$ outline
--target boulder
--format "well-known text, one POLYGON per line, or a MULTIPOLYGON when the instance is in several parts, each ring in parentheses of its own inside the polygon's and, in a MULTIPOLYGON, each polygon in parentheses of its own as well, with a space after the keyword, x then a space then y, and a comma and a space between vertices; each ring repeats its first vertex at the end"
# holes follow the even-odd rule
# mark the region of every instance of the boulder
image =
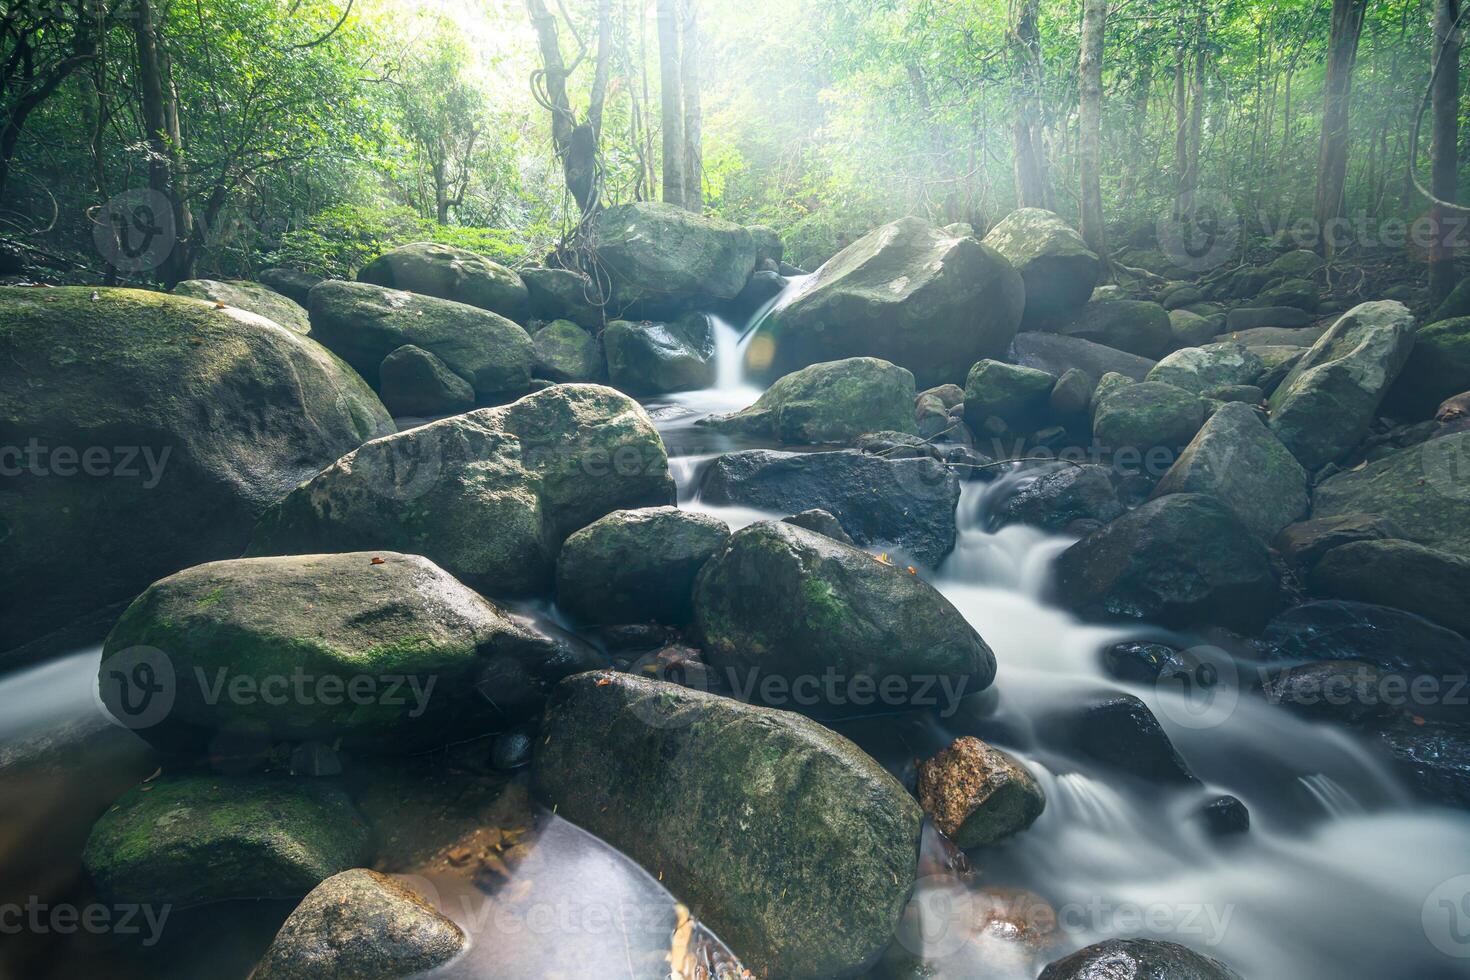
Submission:
POLYGON ((547 322, 559 320, 568 320, 589 331, 600 331, 604 325, 604 312, 598 289, 590 279, 577 272, 551 268, 523 269, 520 274, 527 288, 530 313, 533 319, 547 322))
POLYGON ((938 706, 937 677, 958 697, 985 689, 995 677, 995 662, 991 650, 948 600, 912 571, 820 534, 780 521, 763 521, 736 532, 699 574, 694 594, 694 627, 709 662, 729 675, 737 689, 751 688, 759 697, 763 680, 776 677, 790 685, 789 697, 795 702, 804 683, 833 676, 835 689, 812 683, 816 706, 842 715, 905 705, 938 706), (882 700, 863 700, 861 689, 880 692, 882 700))
POLYGON ((785 246, 778 233, 773 228, 763 225, 751 225, 746 228, 755 243, 757 262, 770 261, 778 264, 783 260, 785 253, 785 246))
POLYGON ((965 386, 964 413, 967 424, 976 432, 984 431, 987 419, 994 417, 1002 419, 1010 428, 1026 432, 1033 431, 1047 421, 1051 393, 1057 381, 1056 377, 1040 370, 1008 364, 1000 361, 986 359, 978 362, 970 369, 965 386))
POLYGON ((1256 407, 1264 406, 1266 394, 1262 388, 1255 385, 1227 385, 1205 390, 1202 395, 1206 400, 1228 403, 1241 403, 1256 407))
POLYGON ((1203 493, 1221 502, 1254 534, 1266 542, 1308 510, 1307 473, 1264 423, 1255 408, 1239 402, 1223 404, 1206 422, 1154 490, 1155 497, 1178 493, 1203 493))
POLYGON ((1470 431, 1460 431, 1435 438, 1330 477, 1315 487, 1312 516, 1318 518, 1357 514, 1374 515, 1391 521, 1401 532, 1401 536, 1424 545, 1464 557, 1470 557, 1470 486, 1465 475, 1470 455, 1470 431))
POLYGON ((1173 350, 1175 343, 1168 312, 1158 303, 1133 300, 1119 300, 1087 304, 1070 317, 1061 321, 1051 329, 1060 334, 1089 341, 1146 358, 1156 359, 1173 350))
POLYGON ((1315 518, 1290 525, 1282 530, 1273 542, 1274 549, 1281 554, 1288 564, 1298 569, 1310 569, 1328 552, 1342 545, 1357 541, 1377 540, 1402 537, 1402 532, 1389 520, 1371 515, 1359 514, 1345 514, 1337 517, 1315 518))
POLYGON ((1158 296, 1159 303, 1168 311, 1180 310, 1198 305, 1206 301, 1206 295, 1199 287, 1192 283, 1182 282, 1170 287, 1158 296))
POLYGON ((610 323, 602 335, 610 382, 615 387, 634 395, 652 395, 711 387, 716 377, 715 342, 712 324, 708 316, 701 313, 689 313, 669 323, 618 321, 610 323))
POLYGON ((605 625, 654 621, 681 626, 690 621, 694 578, 705 563, 727 543, 729 528, 716 518, 667 506, 612 512, 570 536, 563 545, 556 566, 556 590, 558 605, 585 623, 605 625))
POLYGON ((1179 493, 1153 499, 1065 550, 1056 562, 1055 592, 1062 604, 1088 617, 1138 619, 1170 626, 1208 624, 1251 630, 1265 621, 1279 605, 1278 589, 1266 548, 1222 503, 1201 494, 1179 493))
POLYGON ((1097 382, 1079 368, 1071 368, 1058 378, 1049 395, 1049 409, 1054 417, 1065 422, 1069 428, 1078 420, 1082 420, 1089 412, 1092 398, 1097 382))
POLYGON ((204 775, 162 777, 138 786, 119 799, 94 825, 82 859, 103 901, 120 904, 189 907, 222 900, 297 898, 327 879, 368 859, 369 827, 341 789, 311 779, 204 775))
POLYGON ((958 846, 967 849, 991 844, 1025 830, 1039 817, 1045 806, 1045 794, 1027 769, 1012 757, 972 736, 960 737, 933 757, 918 764, 917 795, 923 810, 932 817, 937 827, 958 846))
POLYGON ((1265 289, 1255 298, 1247 301, 1246 306, 1267 309, 1285 308, 1298 309, 1309 313, 1318 310, 1319 296, 1317 285, 1309 280, 1298 278, 1287 278, 1265 289))
POLYGON ((1318 592, 1329 596, 1407 610, 1462 634, 1470 633, 1470 558, 1440 551, 1409 541, 1386 539, 1345 543, 1327 552, 1310 575, 1310 585, 1318 592))
POLYGON ((1037 208, 1022 208, 1012 212, 990 230, 982 242, 1002 255, 1021 276, 1025 286, 1024 325, 1035 326, 1067 313, 1087 303, 1099 277, 1100 262, 1076 231, 1053 212, 1037 208))
POLYGON ((412 345, 405 345, 389 354, 380 365, 378 373, 381 395, 385 405, 394 416, 427 416, 451 414, 466 411, 474 406, 475 391, 469 382, 455 373, 434 354, 412 345))
POLYGON ((1148 374, 1147 381, 1163 382, 1200 395, 1209 389, 1231 385, 1253 385, 1265 372, 1265 366, 1259 356, 1238 343, 1228 342, 1178 350, 1163 358, 1148 374))
POLYGON ((330 877, 313 889, 287 919, 251 976, 251 980, 316 980, 321 977, 394 980, 423 974, 457 957, 468 944, 463 932, 428 902, 397 879, 366 869, 352 869, 330 877))
POLYGON ((1381 728, 1374 733, 1379 748, 1402 777, 1420 797, 1438 804, 1470 810, 1470 729, 1462 724, 1419 723, 1415 720, 1405 719, 1394 725, 1381 728))
POLYGON ((850 451, 800 454, 760 450, 727 453, 712 461, 701 480, 700 499, 707 504, 745 506, 778 513, 793 513, 817 507, 834 515, 859 546, 897 550, 926 566, 936 566, 953 549, 956 537, 955 510, 959 499, 960 481, 950 469, 931 457, 893 460, 850 451))
POLYGON ((916 880, 922 814, 907 792, 881 767, 848 740, 797 714, 753 707, 733 700, 627 675, 589 674, 565 680, 550 703, 532 767, 533 790, 542 803, 618 848, 658 876, 758 974, 798 980, 853 975, 872 965, 890 942, 916 880))
POLYGON ((559 318, 541 328, 533 336, 536 376, 557 383, 588 383, 598 381, 603 375, 603 355, 596 338, 574 322, 559 318))
POLYGON ((1082 526, 1093 530, 1122 516, 1124 508, 1118 497, 1109 468, 1096 464, 1059 464, 1042 471, 1036 478, 1024 483, 995 507, 990 520, 993 529, 1012 523, 1028 524, 1059 533, 1082 526))
POLYGON ((358 272, 357 281, 452 301, 490 311, 519 324, 528 323, 530 310, 527 285, 517 273, 481 255, 462 249, 435 243, 414 243, 395 248, 373 260, 358 272))
POLYGON ((1290 663, 1305 663, 1321 661, 1361 661, 1371 663, 1383 671, 1407 676, 1464 677, 1470 666, 1470 640, 1411 613, 1394 608, 1343 600, 1319 600, 1298 605, 1275 616, 1263 631, 1264 648, 1273 660, 1290 663))
POLYGON ((1196 810, 1197 818, 1204 829, 1211 837, 1219 838, 1247 832, 1250 827, 1250 813, 1244 803, 1234 796, 1222 795, 1207 802, 1196 810))
POLYGON ((1108 395, 1117 390, 1138 382, 1134 379, 1116 372, 1109 372, 1102 376, 1094 389, 1090 400, 1089 411, 1095 415, 1097 408, 1108 395))
POLYGON ((287 268, 267 268, 258 274, 257 279, 260 284, 292 300, 303 308, 307 307, 310 290, 325 278, 316 274, 287 268))
POLYGON ((1169 313, 1170 325, 1174 338, 1174 346, 1186 348, 1200 347, 1210 343, 1219 331, 1218 319, 1208 318, 1184 309, 1174 309, 1169 313))
POLYGON ((105 705, 125 723, 139 693, 111 661, 141 647, 161 652, 164 663, 154 667, 172 678, 172 707, 163 723, 140 731, 153 743, 207 750, 209 732, 250 732, 268 740, 336 742, 388 751, 416 751, 496 730, 538 712, 548 688, 573 668, 588 669, 595 661, 572 665, 554 640, 526 629, 425 558, 386 551, 241 559, 199 565, 154 583, 127 609, 107 639, 99 679, 105 705))
POLYGON ((849 536, 835 516, 820 508, 812 508, 782 519, 787 523, 824 535, 847 545, 856 547, 856 543, 849 536))
POLYGON ((378 368, 386 355, 409 343, 437 355, 451 370, 472 383, 480 399, 523 393, 529 387, 536 354, 529 335, 517 324, 490 311, 444 299, 381 287, 374 284, 329 280, 311 290, 310 305, 313 338, 333 350, 371 382, 378 382, 378 368))
POLYGON ((655 202, 639 202, 616 206, 600 211, 589 228, 589 240, 600 266, 610 278, 613 291, 609 318, 626 315, 657 317, 673 317, 711 302, 734 299, 746 285, 756 267, 758 244, 746 228, 715 218, 702 216, 673 205, 655 202))
POLYGON ((298 302, 267 286, 258 283, 240 280, 221 281, 204 279, 195 279, 181 282, 172 289, 175 295, 191 297, 236 308, 259 315, 301 334, 310 334, 310 323, 306 309, 298 302))
POLYGON ((1145 939, 1112 939, 1095 944, 1050 964, 1042 970, 1039 980, 1241 980, 1241 976, 1223 963, 1175 943, 1145 939))
POLYGON ((1307 663, 1271 671, 1262 683, 1261 694, 1267 701, 1308 719, 1354 725, 1393 714, 1397 708, 1383 699, 1384 681, 1382 672, 1372 664, 1363 661, 1336 660, 1307 663))
POLYGON ((0 443, 6 475, 0 493, 0 586, 7 598, 0 615, 0 648, 9 649, 109 604, 130 600, 154 580, 195 563, 239 555, 259 514, 313 473, 371 437, 394 430, 379 399, 351 369, 312 340, 255 314, 155 292, 126 289, 61 287, 52 289, 0 288, 0 443))
POLYGON ((954 413, 962 408, 965 390, 957 384, 947 384, 928 389, 918 394, 915 401, 914 413, 918 434, 926 438, 932 438, 948 430, 952 430, 956 423, 954 413))
POLYGON ((1001 356, 1016 333, 1025 300, 1025 288, 1019 274, 998 253, 972 238, 951 236, 911 216, 879 228, 840 252, 797 288, 768 317, 747 349, 746 368, 754 377, 776 377, 813 363, 855 356, 881 357, 911 371, 922 386, 954 381, 979 358, 1001 356))
POLYGON ((1414 341, 1411 314, 1402 304, 1391 301, 1363 303, 1342 316, 1296 365, 1271 398, 1271 429, 1311 473, 1345 453, 1363 438, 1383 398, 1405 364, 1414 341))
POLYGON ((1418 330, 1408 359, 1398 378, 1389 390, 1383 404, 1383 412, 1402 421, 1415 421, 1433 416, 1441 403, 1452 396, 1470 390, 1470 316, 1427 324, 1418 330))
MULTIPOLYGON (((1267 329, 1280 330, 1305 328, 1315 330, 1307 326, 1313 321, 1312 315, 1304 310, 1292 307, 1243 307, 1229 311, 1226 320, 1226 339, 1233 339, 1243 343, 1252 343, 1244 337, 1238 335, 1267 329)), ((1276 343, 1298 343, 1282 339, 1270 341, 1276 343)))
MULTIPOLYGON (((1235 342, 1251 348, 1270 347, 1292 347, 1309 348, 1315 344, 1326 331, 1325 327, 1312 326, 1292 327, 1261 326, 1241 329, 1233 329, 1215 338, 1217 342, 1235 342)), ((1240 310, 1239 313, 1258 313, 1262 311, 1252 311, 1240 310)))
POLYGON ((1057 377, 1074 368, 1081 370, 1094 379, 1101 379, 1105 374, 1116 373, 1141 382, 1155 365, 1156 361, 1075 337, 1039 332, 1019 333, 1013 342, 1008 359, 1019 365, 1044 371, 1057 377))
POLYGON ((850 443, 863 433, 882 431, 915 432, 915 382, 910 371, 874 357, 856 357, 837 361, 815 364, 778 379, 751 407, 729 415, 712 417, 702 423, 725 432, 736 432, 769 438, 788 444, 850 443))
POLYGON ((647 413, 626 395, 597 385, 558 385, 526 397, 511 405, 456 416, 372 442, 340 459, 294 491, 261 518, 249 548, 254 555, 387 549, 422 554, 480 592, 500 595, 531 594, 549 586, 556 550, 567 535, 616 509, 673 503, 674 489, 663 444, 647 413))
POLYGON ((1197 785, 1198 781, 1176 749, 1156 717, 1143 701, 1133 695, 1113 693, 1093 700, 1065 719, 1068 736, 1072 744, 1085 755, 1114 769, 1153 782, 1189 785, 1197 785))
POLYGON ((1115 388, 1098 401, 1094 418, 1093 434, 1098 443, 1107 450, 1130 449, 1145 453, 1154 448, 1177 451, 1191 441, 1204 422, 1204 405, 1197 395, 1163 382, 1147 381, 1115 388))
POLYGON ((1323 266, 1324 260, 1313 251, 1306 249, 1295 249, 1279 256, 1266 267, 1266 272, 1272 276, 1288 278, 1304 278, 1312 276, 1323 266))
POLYGON ((1125 641, 1112 645, 1103 651, 1102 662, 1107 674, 1120 680, 1152 686, 1158 683, 1161 677, 1193 676, 1198 665, 1172 647, 1159 643, 1132 641, 1125 641))

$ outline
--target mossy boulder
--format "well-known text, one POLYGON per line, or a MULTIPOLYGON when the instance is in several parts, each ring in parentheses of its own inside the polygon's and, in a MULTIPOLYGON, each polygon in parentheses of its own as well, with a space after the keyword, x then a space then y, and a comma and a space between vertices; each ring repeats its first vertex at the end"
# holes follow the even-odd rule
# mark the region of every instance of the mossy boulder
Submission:
POLYGON ((1308 279, 1294 277, 1285 279, 1265 289, 1258 296, 1244 304, 1248 307, 1263 308, 1288 308, 1301 310, 1309 313, 1317 310, 1320 301, 1318 287, 1308 279))
POLYGON ((1206 422, 1155 489, 1154 496, 1176 493, 1200 493, 1214 497, 1230 509, 1241 522, 1265 542, 1308 511, 1307 473, 1267 427, 1255 409, 1237 401, 1223 405, 1206 422))
POLYGON ((342 790, 314 780, 239 776, 165 776, 132 789, 95 823, 82 860, 104 902, 187 907, 223 900, 296 898, 309 892, 322 881, 368 860, 369 828, 342 790))
POLYGON ((955 381, 979 358, 1003 356, 1018 327, 1025 301, 1025 287, 1020 276, 999 253, 970 237, 954 237, 912 216, 878 228, 830 259, 772 312, 746 350, 746 368, 753 375, 765 378, 780 376, 811 364, 856 356, 878 357, 912 371, 918 384, 926 386, 955 381))
POLYGON ((1030 773, 1015 758, 973 737, 968 736, 957 739, 940 752, 919 764, 917 793, 923 809, 932 816, 937 827, 962 849, 991 844, 1025 830, 1039 817, 1045 806, 1045 794, 1030 773))
POLYGON ((1117 300, 1089 303, 1047 329, 1057 333, 1091 342, 1146 358, 1157 359, 1175 348, 1175 341, 1168 312, 1158 303, 1135 300, 1117 300))
POLYGON ((358 272, 357 279, 361 282, 448 300, 487 310, 520 324, 528 323, 529 301, 527 286, 516 272, 474 252, 437 243, 415 243, 398 247, 376 258, 358 272))
POLYGON ((1265 365, 1259 356, 1241 344, 1226 342, 1178 350, 1163 358, 1149 373, 1147 380, 1166 383, 1196 394, 1202 394, 1208 390, 1225 386, 1254 384, 1265 372, 1265 365))
POLYGON ((533 335, 536 357, 536 376, 550 381, 560 383, 596 382, 604 375, 602 351, 596 338, 575 323, 564 319, 558 319, 541 328, 533 335))
POLYGON ((1078 338, 1058 334, 1038 332, 1027 332, 1016 335, 1008 360, 1022 366, 1034 368, 1058 376, 1073 368, 1081 370, 1097 381, 1109 373, 1117 373, 1141 382, 1155 364, 1155 360, 1138 356, 1078 338))
POLYGON ((694 627, 710 663, 731 675, 735 684, 746 686, 772 676, 792 685, 831 674, 839 682, 832 691, 816 684, 821 701, 810 707, 844 714, 873 709, 874 703, 857 704, 856 688, 885 692, 882 707, 924 706, 923 698, 935 698, 928 706, 939 706, 933 679, 942 678, 957 697, 981 691, 995 679, 995 658, 986 644, 948 600, 912 571, 815 532, 780 521, 764 521, 737 531, 701 572, 695 586, 694 627))
POLYGON ((613 292, 611 315, 672 316, 718 301, 735 299, 749 280, 757 262, 757 243, 748 230, 733 223, 696 214, 676 206, 655 202, 638 202, 608 208, 598 213, 590 228, 590 242, 600 264, 610 278, 613 292))
POLYGON ((177 295, 191 297, 235 307, 264 317, 301 334, 310 334, 310 324, 306 309, 298 302, 265 285, 258 283, 240 280, 221 281, 204 279, 194 279, 179 283, 172 291, 177 295))
POLYGON ((527 287, 532 318, 544 322, 568 320, 594 333, 601 330, 604 325, 602 298, 598 289, 590 279, 580 273, 562 269, 548 268, 529 268, 521 270, 520 274, 527 287))
POLYGON ((1031 431, 1043 424, 1048 416, 1051 393, 1057 381, 1055 376, 1039 370, 986 359, 973 364, 966 379, 964 406, 965 419, 973 431, 982 432, 987 419, 993 416, 1003 420, 1012 428, 1022 431, 1031 431))
POLYGON ((1344 314, 1296 364, 1271 397, 1271 429, 1311 473, 1342 456, 1362 439, 1377 412, 1380 403, 1404 366, 1414 343, 1413 318, 1401 303, 1389 301, 1363 303, 1344 314))
POLYGON ((160 651, 170 670, 172 706, 162 723, 139 732, 159 745, 207 749, 209 732, 251 732, 272 741, 334 741, 392 751, 414 751, 497 730, 540 709, 547 688, 567 672, 556 673, 560 651, 554 641, 525 628, 425 558, 385 551, 241 559, 200 565, 156 582, 131 604, 106 640, 100 679, 104 702, 125 723, 138 692, 116 681, 110 659, 140 647, 160 651))
POLYGON ((1386 539, 1350 542, 1328 551, 1311 573, 1311 584, 1320 594, 1407 610, 1465 635, 1470 635, 1470 603, 1465 602, 1470 593, 1470 558, 1441 551, 1408 541, 1386 539))
POLYGON ((336 874, 313 889, 287 919, 253 973, 250 980, 315 980, 324 976, 360 980, 395 980, 420 975, 457 957, 468 944, 464 933, 426 900, 397 879, 361 867, 336 874))
POLYGON ((713 385, 716 376, 715 343, 712 323, 705 313, 690 312, 670 322, 636 322, 620 320, 609 324, 602 335, 610 383, 619 389, 635 395, 652 395, 705 388, 713 385))
POLYGON ((1119 498, 1109 468, 1096 464, 1044 464, 1037 474, 1018 485, 1015 490, 996 505, 991 515, 991 527, 996 528, 1014 523, 1041 527, 1054 532, 1067 532, 1080 526, 1094 529, 1121 516, 1125 509, 1119 498))
POLYGON ((586 674, 562 682, 549 705, 532 766, 533 790, 542 803, 631 856, 681 899, 759 975, 803 980, 854 975, 871 966, 890 942, 915 883, 922 814, 908 793, 881 767, 848 740, 797 714, 759 708, 702 692, 620 674, 586 674))
POLYGON ((529 387, 536 355, 530 336, 517 324, 489 310, 432 296, 392 289, 369 283, 328 280, 313 288, 309 298, 313 338, 333 350, 371 382, 378 383, 378 367, 389 353, 409 343, 438 356, 451 370, 472 383, 479 398, 486 400, 525 392, 529 387))
POLYGON ((256 277, 260 284, 290 299, 305 309, 308 303, 310 290, 325 278, 320 275, 295 269, 278 267, 262 270, 256 277))
POLYGON ((0 487, 0 586, 7 598, 0 616, 0 647, 8 648, 68 623, 83 613, 132 598, 154 580, 194 563, 239 555, 259 514, 314 472, 372 437, 394 430, 387 411, 357 374, 313 340, 253 313, 166 294, 128 289, 65 287, 50 289, 0 288, 0 446, 18 448, 0 462, 20 470, 0 487))
POLYGON ((1461 431, 1435 438, 1333 476, 1320 483, 1314 491, 1312 518, 1360 514, 1376 515, 1392 522, 1404 537, 1426 546, 1470 558, 1470 472, 1470 431, 1461 431))
POLYGON ((1265 545, 1220 502, 1202 494, 1178 493, 1153 499, 1070 547, 1057 561, 1055 587, 1060 604, 1091 618, 1141 620, 1171 626, 1221 625, 1245 631, 1260 627, 1279 606, 1278 588, 1265 545))
POLYGON ((700 569, 728 541, 729 527, 715 517, 666 507, 614 511, 568 537, 557 560, 556 592, 559 606, 586 623, 602 625, 655 621, 679 626, 691 620, 694 580, 700 569))
POLYGON ((1406 364, 1385 398, 1382 408, 1385 413, 1402 421, 1416 421, 1433 417, 1440 404, 1450 397, 1470 390, 1470 316, 1429 323, 1417 330, 1413 347, 1406 364))
POLYGON ((421 416, 449 414, 465 411, 473 407, 475 400, 475 391, 469 382, 455 373, 441 360, 432 353, 412 345, 405 345, 389 354, 379 367, 380 391, 384 403, 395 416, 421 416))
POLYGON ((1164 382, 1147 381, 1113 388, 1098 400, 1094 417, 1093 434, 1099 444, 1107 450, 1129 449, 1144 453, 1156 448, 1174 451, 1186 446, 1199 430, 1205 419, 1204 403, 1197 395, 1164 382))
POLYGON ((1200 347, 1210 343, 1223 327, 1223 319, 1215 317, 1208 318, 1185 309, 1176 309, 1169 312, 1170 325, 1176 345, 1185 348, 1200 347))
POLYGON ((1323 266, 1324 260, 1313 251, 1306 249, 1295 249, 1279 256, 1266 267, 1267 275, 1288 278, 1304 279, 1313 275, 1323 266))
POLYGON ((863 433, 883 431, 916 432, 914 408, 916 397, 914 377, 908 370, 877 358, 859 357, 812 365, 778 379, 752 406, 730 415, 711 418, 704 423, 722 431, 764 436, 788 444, 850 443, 863 433))
POLYGON ((1022 324, 1033 326, 1046 322, 1087 303, 1097 282, 1101 263, 1078 233, 1055 213, 1040 208, 1022 208, 1012 212, 990 230, 982 242, 1003 255, 1023 278, 1026 298, 1022 324))
POLYGON ((249 547, 252 555, 385 549, 425 555, 463 581, 489 595, 535 594, 549 586, 556 550, 567 535, 616 509, 673 503, 674 488, 661 438, 643 409, 624 394, 598 385, 557 385, 500 408, 478 410, 367 443, 300 486, 261 518, 249 547))

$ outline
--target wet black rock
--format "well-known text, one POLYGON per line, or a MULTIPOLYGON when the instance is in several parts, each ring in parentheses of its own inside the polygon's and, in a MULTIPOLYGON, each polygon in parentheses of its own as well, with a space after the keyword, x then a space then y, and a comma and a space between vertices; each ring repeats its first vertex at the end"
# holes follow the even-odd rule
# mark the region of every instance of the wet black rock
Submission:
POLYGON ((1312 587, 1322 594, 1404 609, 1462 633, 1470 632, 1470 559, 1404 540, 1364 540, 1345 544, 1327 552, 1309 577, 1312 587))
POLYGON ((1215 837, 1223 837, 1243 833, 1250 829, 1250 814, 1245 804, 1234 796, 1222 795, 1209 801, 1199 808, 1197 814, 1207 833, 1215 837))
POLYGON ((819 533, 845 544, 856 546, 835 516, 821 508, 813 508, 785 518, 784 522, 819 533))
POLYGON ((1340 516, 1317 518, 1292 524, 1284 528, 1273 541, 1273 546, 1290 565, 1301 569, 1311 568, 1331 550, 1353 542, 1402 537, 1402 533, 1393 522, 1379 516, 1366 514, 1345 514, 1340 516))
POLYGON ((1363 661, 1335 660, 1308 663, 1282 669, 1269 676, 1262 685, 1262 693, 1268 701, 1309 719, 1350 724, 1357 724, 1396 712, 1394 706, 1384 701, 1383 673, 1372 664, 1363 661))
POLYGON ((1041 972, 1039 980, 1241 980, 1240 975, 1224 964, 1175 943, 1142 939, 1109 940, 1095 944, 1050 964, 1041 972))
POLYGON ((1161 643, 1138 641, 1125 641, 1113 645, 1104 650, 1102 656, 1103 666, 1110 675, 1118 679, 1143 684, 1154 684, 1163 673, 1187 673, 1193 671, 1193 666, 1174 648, 1161 643))
POLYGON ((1419 795, 1437 803, 1470 810, 1470 729, 1462 725, 1431 723, 1421 724, 1406 719, 1376 733, 1378 744, 1394 766, 1419 795))
POLYGON ((1136 696, 1125 694, 1110 694, 1087 704, 1068 720, 1069 735, 1075 748, 1090 757, 1118 770, 1155 782, 1175 784, 1197 784, 1198 780, 1178 752, 1152 711, 1136 696))
POLYGON ((1124 508, 1119 499, 1108 468, 1097 464, 1057 464, 1019 487, 1015 493, 998 506, 991 519, 993 529, 1013 523, 1027 524, 1058 532, 1077 526, 1078 521, 1090 522, 1094 528, 1123 516, 1124 508))

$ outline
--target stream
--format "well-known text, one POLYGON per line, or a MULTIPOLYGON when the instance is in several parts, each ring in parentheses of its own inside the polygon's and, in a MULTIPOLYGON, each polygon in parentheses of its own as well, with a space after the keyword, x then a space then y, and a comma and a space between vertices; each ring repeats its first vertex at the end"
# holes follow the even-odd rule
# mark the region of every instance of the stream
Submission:
MULTIPOLYGON (((1304 980, 1467 976, 1466 964, 1435 949, 1444 920, 1432 915, 1439 885, 1470 869, 1470 816, 1412 800, 1391 773, 1349 732, 1304 721, 1223 679, 1207 692, 1125 684, 1104 672, 1099 653, 1119 639, 1159 638, 1186 649, 1203 641, 1155 630, 1083 623, 1044 601, 1050 565, 1071 540, 1019 526, 987 530, 989 510, 1033 472, 963 486, 957 547, 930 579, 994 649, 999 672, 992 688, 939 712, 879 715, 835 724, 897 775, 960 735, 977 735, 1021 759, 1046 789, 1047 808, 1029 831, 970 855, 970 872, 955 874, 936 835, 928 831, 916 907, 919 927, 904 939, 943 977, 1032 978, 1048 960, 1106 937, 1146 936, 1179 942, 1226 961, 1247 978, 1304 980), (1204 786, 1168 787, 1136 781, 1078 753, 1042 720, 1108 691, 1127 691, 1146 701, 1204 786), (1054 909, 1060 944, 1040 955, 994 931, 977 941, 965 924, 1002 889, 1033 891, 1054 909), (1238 797, 1251 812, 1248 834, 1209 836, 1194 814, 1203 803, 1224 793, 1238 797)), ((79 901, 78 857, 91 823, 107 803, 154 768, 137 737, 107 722, 93 694, 100 649, 92 646, 0 679, 0 903, 31 895, 79 901)), ((439 903, 477 939, 470 953, 434 976, 520 978, 580 975, 656 977, 648 955, 665 950, 678 918, 675 895, 604 843, 545 812, 536 815, 533 856, 517 875, 542 903, 576 904, 592 894, 602 903, 652 909, 636 930, 553 925, 503 961, 504 938, 494 925, 455 914, 455 885, 434 881, 439 903)), ((54 935, 23 976, 243 976, 288 909, 264 902, 259 909, 178 919, 208 927, 174 943, 167 958, 117 953, 112 942, 86 944, 54 935)), ((723 451, 747 446, 693 425, 700 417, 744 407, 760 393, 741 376, 744 331, 718 320, 719 382, 712 388, 647 401, 668 447, 682 506, 714 514, 736 528, 777 514, 702 504, 697 487, 704 464, 723 451)))

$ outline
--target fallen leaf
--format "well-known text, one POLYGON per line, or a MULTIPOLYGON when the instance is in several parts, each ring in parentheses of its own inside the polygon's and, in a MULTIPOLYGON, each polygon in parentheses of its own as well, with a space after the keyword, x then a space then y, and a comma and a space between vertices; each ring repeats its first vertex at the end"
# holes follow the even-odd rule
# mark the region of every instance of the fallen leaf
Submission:
POLYGON ((380 565, 385 564, 385 560, 380 557, 374 557, 370 560, 372 565, 380 565))

